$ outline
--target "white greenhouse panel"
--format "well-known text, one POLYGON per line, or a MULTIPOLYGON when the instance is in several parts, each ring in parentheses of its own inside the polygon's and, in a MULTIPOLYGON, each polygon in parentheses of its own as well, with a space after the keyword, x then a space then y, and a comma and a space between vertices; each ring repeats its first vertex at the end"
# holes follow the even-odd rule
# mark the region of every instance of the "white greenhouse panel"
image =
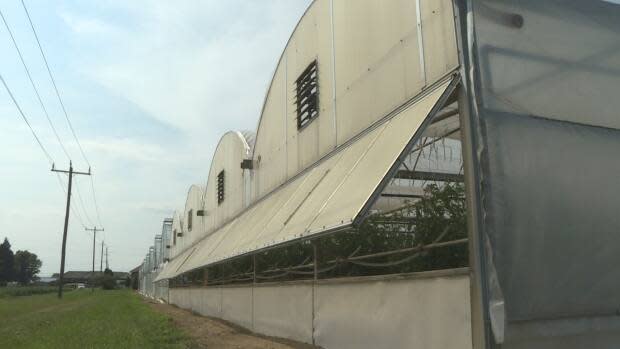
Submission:
POLYGON ((194 269, 265 248, 326 231, 331 228, 350 225, 360 213, 403 150, 414 136, 435 105, 446 91, 452 80, 447 80, 433 89, 407 107, 398 114, 341 149, 312 168, 286 184, 255 204, 233 221, 208 236, 191 249, 197 251, 190 257, 186 252, 175 259, 158 279, 169 278, 194 269))

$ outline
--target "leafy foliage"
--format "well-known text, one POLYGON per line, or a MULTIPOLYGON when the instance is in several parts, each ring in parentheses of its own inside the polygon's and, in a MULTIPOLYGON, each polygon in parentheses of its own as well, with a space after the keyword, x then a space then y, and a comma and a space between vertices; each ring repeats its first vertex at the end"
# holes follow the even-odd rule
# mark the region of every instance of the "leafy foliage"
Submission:
POLYGON ((42 264, 41 260, 38 259, 37 255, 26 250, 20 250, 15 253, 15 255, 11 249, 11 245, 6 237, 0 247, 0 286, 6 286, 7 282, 16 281, 23 285, 29 284, 37 279, 36 275, 40 272, 42 264))
POLYGON ((112 270, 108 268, 107 267, 104 271, 103 275, 101 278, 101 284, 103 289, 106 290, 111 290, 116 288, 116 281, 114 277, 114 274, 112 270))
MULTIPOLYGON (((265 251, 256 254, 257 273, 262 275, 258 281, 282 281, 309 278, 313 278, 312 267, 291 269, 289 268, 313 263, 313 244, 317 245, 318 265, 321 278, 405 273, 463 267, 468 266, 468 245, 463 241, 451 245, 451 242, 467 238, 466 223, 466 212, 464 187, 463 183, 444 183, 440 185, 432 183, 424 187, 424 195, 418 200, 391 212, 385 212, 369 216, 359 228, 332 234, 265 251), (349 258, 405 249, 404 252, 377 256, 361 261, 349 258)), ((208 281, 231 283, 252 281, 253 260, 251 256, 243 256, 208 268, 208 281)), ((183 275, 173 281, 172 285, 195 284, 203 284, 204 273, 201 268, 183 275)))
POLYGON ((1 245, 0 243, 0 286, 4 286, 8 281, 13 281, 14 271, 14 255, 9 242, 6 237, 1 245))
POLYGON ((42 264, 41 260, 39 260, 36 254, 24 250, 20 250, 15 253, 14 260, 15 274, 14 272, 15 280, 22 285, 26 285, 30 283, 36 279, 36 276, 40 271, 42 264))

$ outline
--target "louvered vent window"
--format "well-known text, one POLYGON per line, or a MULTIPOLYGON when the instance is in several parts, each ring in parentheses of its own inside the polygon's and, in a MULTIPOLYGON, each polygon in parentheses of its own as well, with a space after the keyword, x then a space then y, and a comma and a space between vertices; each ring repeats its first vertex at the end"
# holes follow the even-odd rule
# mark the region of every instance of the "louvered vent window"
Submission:
POLYGON ((224 200, 224 181, 225 179, 224 170, 223 170, 218 174, 217 179, 217 195, 218 205, 222 203, 224 200))
POLYGON ((188 212, 188 231, 191 231, 193 226, 193 209, 190 209, 188 212))
POLYGON ((296 81, 296 96, 297 118, 297 128, 301 129, 318 116, 318 67, 317 62, 315 59, 301 74, 296 81))

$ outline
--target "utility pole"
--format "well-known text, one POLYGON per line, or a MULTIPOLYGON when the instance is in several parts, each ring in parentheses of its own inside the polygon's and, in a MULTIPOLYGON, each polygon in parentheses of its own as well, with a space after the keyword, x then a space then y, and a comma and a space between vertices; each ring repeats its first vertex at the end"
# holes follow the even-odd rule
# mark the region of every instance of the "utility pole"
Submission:
POLYGON ((85 228, 86 231, 93 231, 93 240, 92 259, 92 263, 91 284, 91 289, 94 293, 95 279, 94 275, 95 271, 95 253, 96 235, 97 231, 104 231, 104 229, 103 228, 99 229, 95 226, 94 228, 85 228))
POLYGON ((102 267, 103 259, 103 253, 104 241, 101 242, 101 247, 100 264, 100 273, 104 272, 103 271, 102 267))
POLYGON ((106 269, 109 269, 108 256, 108 246, 106 246, 106 269))
POLYGON ((68 183, 67 196, 65 217, 63 234, 61 254, 61 266, 59 276, 59 283, 58 298, 62 298, 63 288, 63 281, 65 265, 65 259, 66 245, 68 225, 69 221, 70 205, 71 196, 72 180, 73 175, 86 175, 91 176, 90 167, 88 173, 82 172, 73 171, 72 162, 70 161, 69 171, 56 169, 53 163, 51 171, 53 172, 68 173, 68 183))

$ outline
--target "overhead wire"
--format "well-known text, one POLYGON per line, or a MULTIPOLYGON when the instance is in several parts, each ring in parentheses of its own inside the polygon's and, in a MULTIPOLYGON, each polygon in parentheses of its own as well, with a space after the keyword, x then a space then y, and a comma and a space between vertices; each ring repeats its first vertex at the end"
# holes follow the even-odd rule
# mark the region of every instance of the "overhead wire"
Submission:
MULTIPOLYGON (((70 130, 84 160, 90 169, 91 165, 86 155, 74 129, 69 117, 64 103, 51 70, 37 33, 26 5, 25 4, 24 0, 20 0, 33 33, 51 81, 56 95, 70 130)), ((98 223, 103 227, 99 208, 94 187, 94 182, 92 174, 90 177, 92 194, 98 223)))
MULTIPOLYGON (((70 211, 73 215, 73 217, 76 217, 80 225, 85 236, 89 238, 90 240, 91 235, 84 229, 88 228, 78 211, 72 206, 70 204, 70 211)), ((59 173, 56 173, 57 178, 64 195, 66 195, 66 190, 65 185, 61 178, 59 173)), ((101 242, 105 239, 100 237, 98 239, 96 236, 96 242, 99 243, 101 242)))
MULTIPOLYGON (((40 148, 46 157, 50 165, 54 165, 54 161, 45 147, 40 140, 38 136, 32 127, 28 119, 24 113, 21 107, 15 98, 11 90, 3 77, 0 73, 0 80, 4 86, 14 104, 19 112, 23 120, 29 128, 32 134, 40 148)), ((70 206, 70 210, 78 220, 82 227, 86 227, 79 213, 70 206)), ((61 188, 66 196, 66 190, 62 181, 59 174, 56 173, 61 188)))
MULTIPOLYGON (((5 88, 9 96, 19 113, 22 119, 30 130, 36 142, 48 161, 49 164, 53 166, 54 160, 41 141, 41 140, 32 126, 19 103, 16 99, 12 91, 8 85, 2 74, 0 74, 0 80, 5 88)), ((58 135, 45 108, 39 93, 29 71, 17 44, 5 18, 3 13, 0 10, 0 15, 4 23, 23 64, 29 79, 41 106, 53 130, 56 137, 68 158, 70 159, 70 157, 58 135)), ((73 206, 69 206, 70 210, 77 219, 82 228, 87 228, 83 220, 79 213, 73 206)), ((66 195, 67 191, 59 173, 55 173, 62 191, 66 195)), ((86 210, 76 185, 76 191, 83 210, 88 220, 90 221, 86 210)))
MULTIPOLYGON (((82 228, 86 228, 86 226, 83 221, 81 217, 77 211, 75 211, 73 206, 69 205, 70 210, 73 214, 73 216, 77 217, 78 221, 82 227, 82 228)), ((65 195, 67 194, 67 190, 64 183, 60 177, 60 174, 56 172, 56 175, 58 179, 58 181, 62 190, 65 195)))
MULTIPOLYGON (((51 119, 32 76, 17 42, 2 10, 0 10, 0 16, 11 39, 14 47, 19 57, 22 64, 42 110, 60 146, 68 160, 72 160, 58 133, 51 119)), ((90 225, 92 225, 92 221, 89 216, 80 193, 79 188, 76 182, 76 191, 83 213, 90 225)))
POLYGON ((99 206, 98 203, 95 189, 94 184, 93 174, 91 174, 90 179, 91 186, 91 190, 93 198, 97 220, 102 227, 103 227, 102 220, 100 214, 99 206))
POLYGON ((44 62, 49 76, 51 80, 54 90, 59 102, 65 117, 74 139, 80 151, 82 156, 89 167, 91 166, 89 161, 85 154, 70 120, 63 101, 60 94, 56 83, 50 68, 45 54, 43 50, 37 33, 32 21, 29 13, 25 4, 24 0, 21 0, 22 5, 37 43, 38 47, 44 62))
POLYGON ((90 218, 84 204, 84 202, 80 193, 78 181, 76 176, 76 178, 74 178, 74 188, 75 188, 78 199, 78 203, 79 203, 81 207, 87 222, 90 226, 94 226, 93 222, 90 218))
MULTIPOLYGON (((55 136, 67 158, 71 160, 70 156, 59 136, 55 128, 38 90, 13 34, 3 13, 0 10, 0 15, 17 52, 41 107, 55 136)), ((54 79, 41 46, 28 12, 23 1, 22 4, 26 13, 47 69, 55 91, 75 140, 84 159, 90 168, 90 164, 78 140, 72 125, 69 119, 54 79)), ((41 141, 14 95, 1 73, 0 80, 2 83, 23 120, 30 130, 39 147, 44 154, 50 165, 54 165, 54 160, 41 141)), ((88 221, 92 224, 79 191, 79 187, 76 181, 76 192, 83 211, 88 221)), ((69 206, 70 210, 77 219, 82 228, 87 228, 82 218, 78 211, 73 206, 69 206)), ((91 187, 97 215, 97 219, 101 222, 98 205, 96 201, 96 196, 93 182, 91 177, 91 187)), ((62 191, 66 194, 67 192, 59 173, 55 173, 62 191)), ((104 241, 101 237, 97 240, 95 236, 95 240, 104 241)))
POLYGON ((0 15, 15 48, 33 89, 35 93, 39 103, 54 134, 61 148, 68 159, 71 160, 71 158, 66 148, 61 140, 57 131, 55 127, 43 102, 37 87, 32 77, 29 69, 24 59, 21 51, 16 41, 12 31, 1 9, 0 11, 0 15))
POLYGON ((12 92, 6 82, 3 76, 0 73, 0 79, 5 88, 14 104, 18 110, 23 120, 29 128, 32 134, 40 148, 45 155, 51 166, 54 162, 53 159, 42 143, 28 120, 21 107, 15 98, 12 92))

